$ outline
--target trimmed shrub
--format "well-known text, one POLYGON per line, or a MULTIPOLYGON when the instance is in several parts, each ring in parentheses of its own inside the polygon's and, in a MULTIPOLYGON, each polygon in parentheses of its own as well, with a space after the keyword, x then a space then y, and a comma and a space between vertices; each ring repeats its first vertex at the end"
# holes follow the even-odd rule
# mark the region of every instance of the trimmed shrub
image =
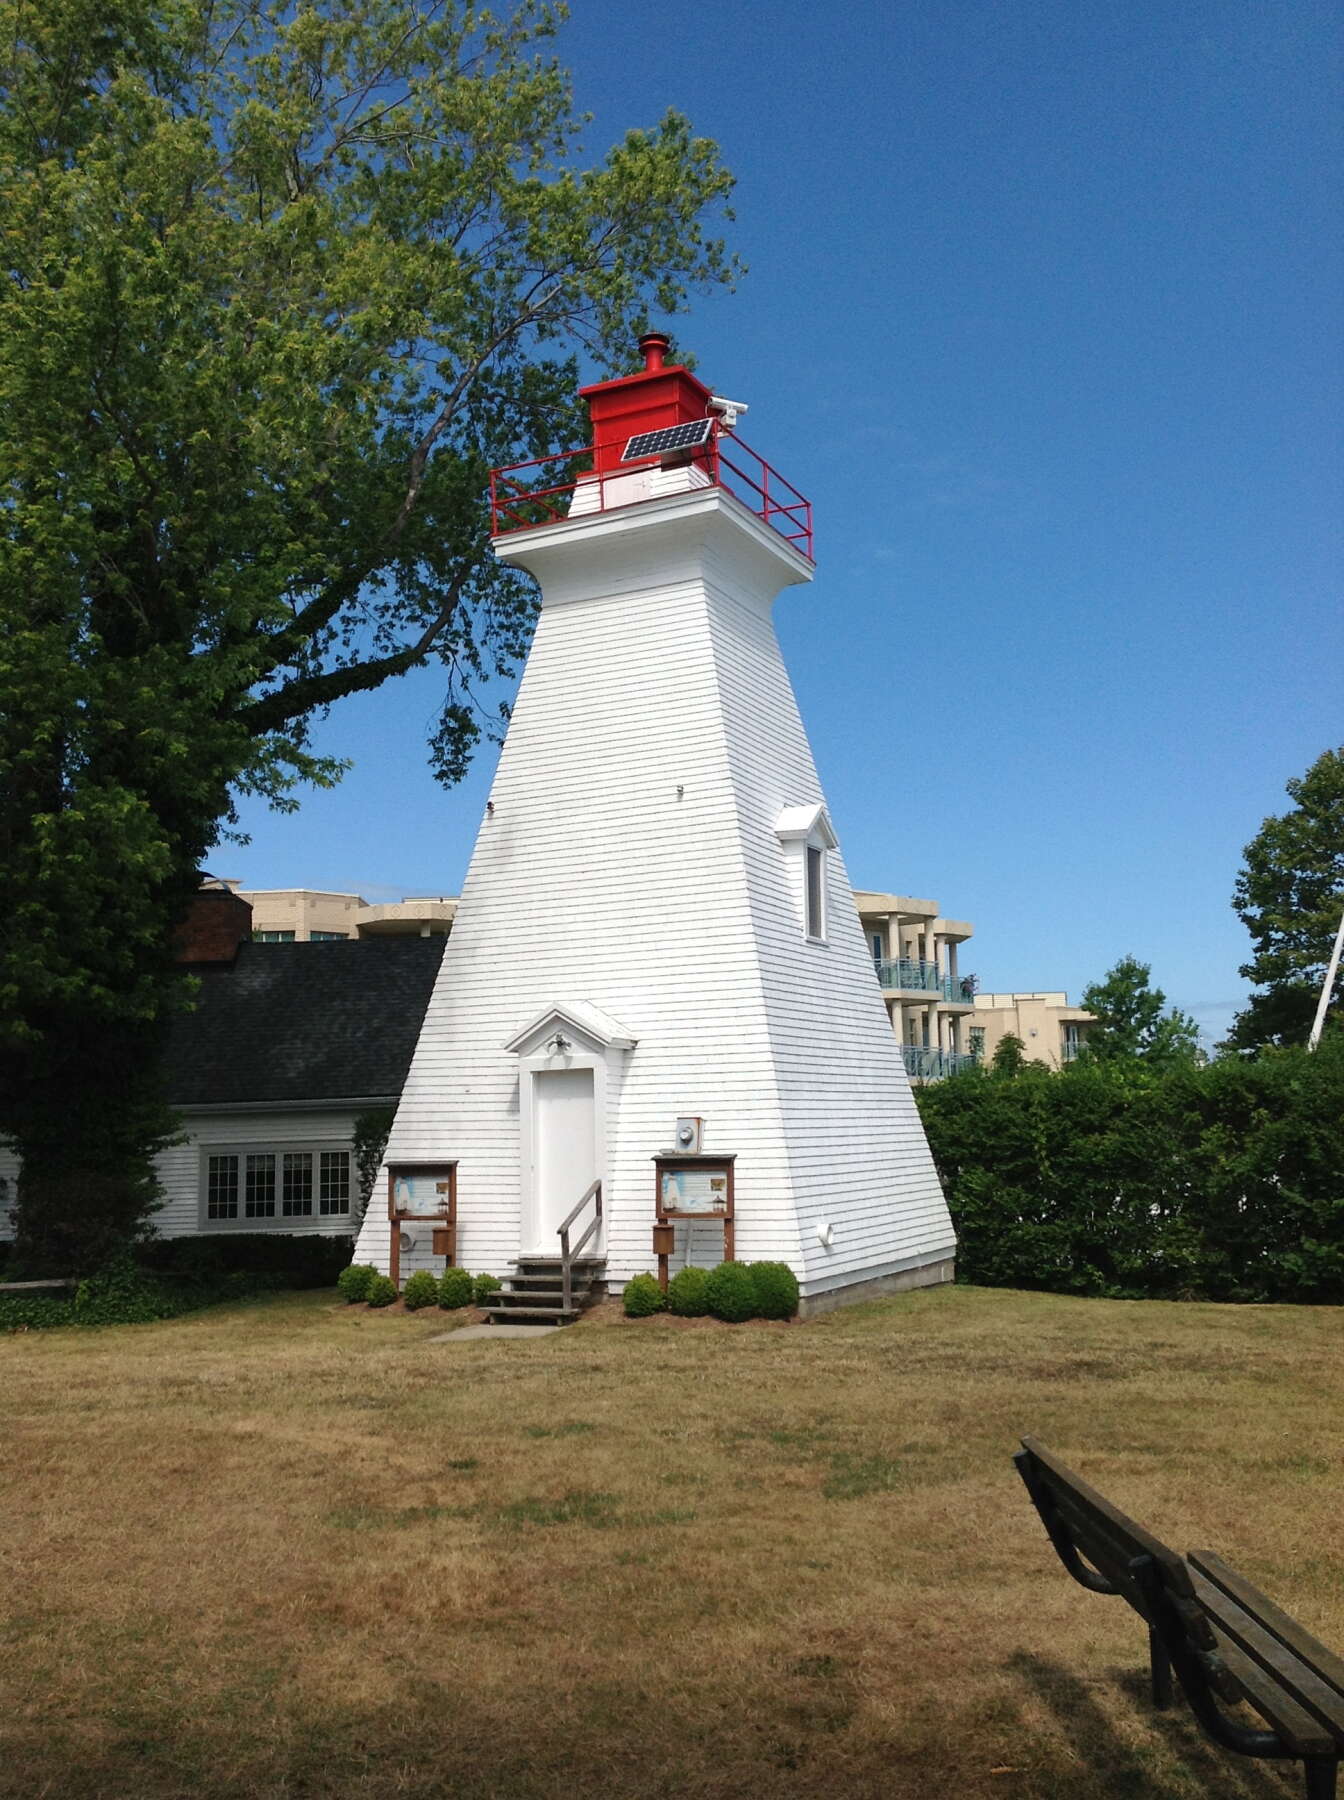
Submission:
POLYGON ((793 1317, 798 1311, 800 1295, 798 1282, 792 1270, 783 1262, 757 1261, 748 1266, 759 1316, 766 1319, 785 1320, 793 1317))
POLYGON ((709 1274, 706 1285, 706 1297, 709 1313, 725 1322, 736 1323, 756 1317, 758 1309, 755 1286, 748 1265, 737 1261, 725 1261, 716 1266, 709 1274))
POLYGON ((475 1276, 473 1283, 473 1301, 479 1307, 487 1304, 489 1296, 502 1288, 503 1284, 500 1278, 487 1272, 483 1272, 475 1276))
POLYGON ((366 1298, 369 1307, 380 1308, 392 1304, 398 1297, 396 1284, 387 1276, 376 1273, 369 1284, 366 1298))
POLYGON ((439 1296, 439 1282, 429 1270, 421 1270, 412 1274, 405 1283, 402 1293, 403 1305, 410 1311, 437 1304, 439 1296))
POLYGON ((694 1266, 686 1266, 670 1279, 667 1295, 668 1309, 675 1315, 683 1317, 698 1317, 707 1315, 709 1311, 707 1292, 709 1270, 694 1266))
POLYGON ((456 1310, 472 1304, 474 1289, 473 1278, 467 1270, 459 1267, 448 1267, 438 1283, 438 1305, 445 1310, 456 1310))
POLYGON ((336 1288, 349 1304, 364 1302, 368 1299, 370 1285, 379 1273, 373 1265, 357 1265, 351 1264, 341 1271, 336 1280, 336 1288))
POLYGON ((625 1284, 622 1297, 626 1316, 634 1318, 646 1317, 664 1310, 668 1302, 655 1276, 646 1272, 638 1274, 625 1284))

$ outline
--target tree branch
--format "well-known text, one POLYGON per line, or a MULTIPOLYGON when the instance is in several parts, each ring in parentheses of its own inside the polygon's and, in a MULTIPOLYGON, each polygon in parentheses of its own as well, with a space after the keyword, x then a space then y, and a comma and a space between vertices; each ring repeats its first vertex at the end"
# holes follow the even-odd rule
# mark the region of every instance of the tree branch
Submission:
POLYGON ((438 611, 415 642, 387 655, 359 664, 347 665, 308 676, 299 677, 241 709, 238 718, 252 732, 260 734, 278 729, 288 722, 349 693, 370 690, 392 676, 403 673, 424 661, 453 617, 472 569, 465 564, 451 580, 438 611))

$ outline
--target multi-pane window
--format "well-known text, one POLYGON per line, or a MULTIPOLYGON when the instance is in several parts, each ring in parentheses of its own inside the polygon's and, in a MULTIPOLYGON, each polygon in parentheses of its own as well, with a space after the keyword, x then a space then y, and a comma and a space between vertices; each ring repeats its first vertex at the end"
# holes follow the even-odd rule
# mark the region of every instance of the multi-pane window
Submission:
POLYGON ((310 930, 309 939, 314 942, 345 941, 348 935, 344 932, 324 930, 310 930))
POLYGON ((201 1225, 232 1223, 249 1228, 285 1220, 349 1217, 353 1182, 349 1148, 247 1146, 234 1149, 208 1149, 203 1156, 201 1225))
POLYGON ((236 1219, 238 1215, 238 1159, 236 1155, 210 1155, 207 1160, 207 1202, 206 1215, 208 1220, 236 1219))
POLYGON ((296 934, 294 930, 260 929, 252 931, 252 942, 295 942, 296 934))
POLYGON ((275 1181, 276 1156, 272 1153, 247 1153, 244 1159, 244 1211, 247 1218, 274 1217, 276 1208, 275 1181))
POLYGON ((343 1215, 349 1211, 350 1187, 350 1153, 346 1151, 322 1151, 320 1155, 319 1188, 319 1212, 324 1215, 343 1215))
POLYGON ((311 1152, 285 1152, 283 1156, 282 1177, 282 1214, 287 1217, 311 1215, 313 1210, 313 1156, 311 1152))

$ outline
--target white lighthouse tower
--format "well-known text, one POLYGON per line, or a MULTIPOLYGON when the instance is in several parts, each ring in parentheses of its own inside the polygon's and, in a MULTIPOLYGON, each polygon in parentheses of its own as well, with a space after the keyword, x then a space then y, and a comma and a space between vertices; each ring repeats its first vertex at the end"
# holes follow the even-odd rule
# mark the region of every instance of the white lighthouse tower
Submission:
POLYGON ((496 554, 538 579, 541 612, 485 815, 356 1256, 399 1273, 456 1262, 505 1275, 522 1260, 526 1287, 541 1295, 546 1271, 587 1232, 586 1268, 614 1285, 655 1264, 655 1241, 670 1265, 770 1258, 793 1267, 807 1307, 951 1277, 954 1236, 770 618, 776 594, 813 577, 808 503, 732 434, 736 412, 684 368, 664 365, 665 337, 646 335, 640 373, 585 389, 594 435, 584 475, 560 488, 529 488, 527 470, 500 471, 495 488, 496 554))

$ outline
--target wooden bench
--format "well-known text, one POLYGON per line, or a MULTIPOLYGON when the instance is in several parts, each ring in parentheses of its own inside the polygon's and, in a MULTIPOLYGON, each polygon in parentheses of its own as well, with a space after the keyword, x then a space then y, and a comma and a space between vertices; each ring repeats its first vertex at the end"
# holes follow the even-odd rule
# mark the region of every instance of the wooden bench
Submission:
POLYGON ((1173 1667, 1185 1699, 1200 1724, 1216 1742, 1235 1752, 1257 1758, 1296 1759, 1303 1762, 1307 1800, 1334 1800, 1344 1739, 1344 1660, 1332 1653, 1211 1552, 1194 1552, 1184 1559, 1115 1508, 1036 1440, 1026 1437, 1014 1461, 1058 1555, 1071 1575, 1089 1591, 1123 1596, 1148 1625, 1153 1699, 1160 1708, 1173 1703, 1173 1667), (1265 1722, 1261 1729, 1234 1718, 1225 1708, 1243 1701, 1265 1722))

